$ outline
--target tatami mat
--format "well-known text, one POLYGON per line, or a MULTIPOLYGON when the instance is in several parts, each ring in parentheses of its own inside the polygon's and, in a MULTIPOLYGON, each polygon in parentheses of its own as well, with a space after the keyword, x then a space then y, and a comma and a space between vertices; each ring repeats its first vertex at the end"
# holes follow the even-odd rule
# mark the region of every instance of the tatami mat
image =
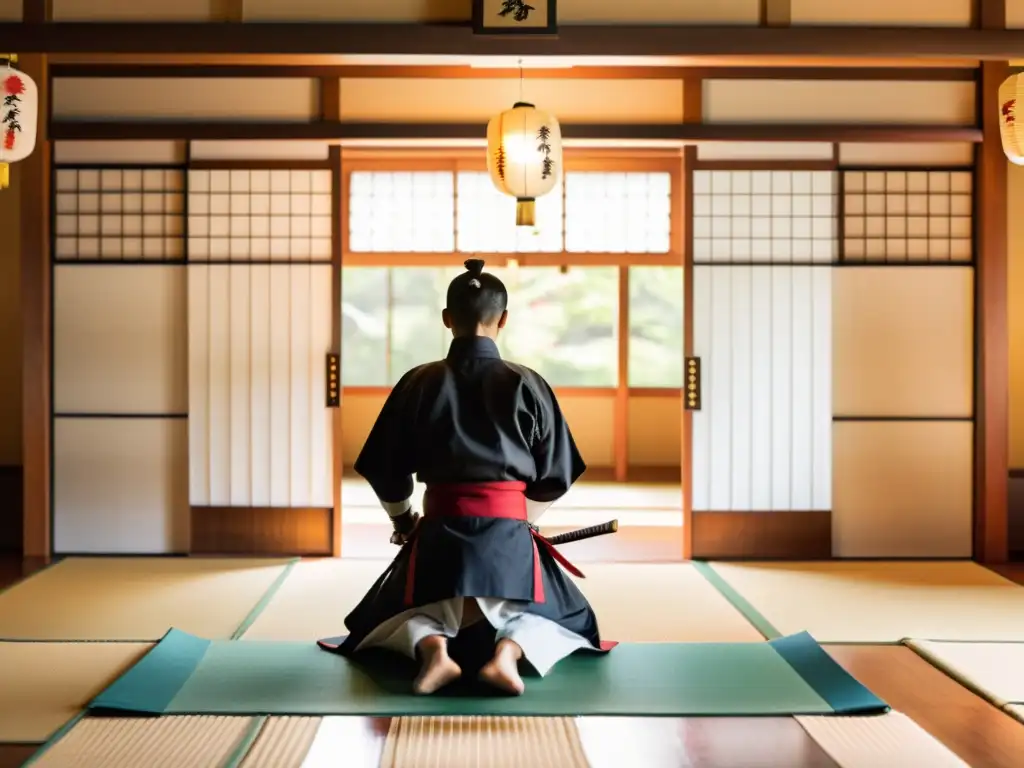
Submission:
POLYGON ((142 657, 151 648, 149 644, 79 643, 0 643, 0 742, 42 742, 83 709, 98 694, 142 657))
MULTIPOLYGON (((576 582, 591 601, 596 612, 603 637, 624 642, 686 642, 690 641, 757 642, 763 638, 692 565, 686 564, 587 564, 583 569, 587 577, 576 582)), ((320 637, 345 634, 343 619, 388 564, 384 561, 323 560, 298 563, 265 609, 243 636, 243 640, 312 640, 320 637)))
POLYGON ((106 640, 133 641, 158 640, 172 627, 209 639, 228 639, 285 569, 288 560, 169 558, 71 558, 39 573, 0 595, 0 639, 55 640, 106 640))
POLYGON ((381 761, 381 768, 523 768, 590 768, 573 718, 487 717, 404 717, 392 720, 381 761))
POLYGON ((312 640, 345 633, 344 619, 388 565, 386 561, 337 559, 324 559, 298 562, 254 622, 242 636, 243 640, 312 640))
POLYGON ((967 764, 902 713, 893 712, 883 716, 865 717, 797 717, 798 722, 834 761, 842 768, 970 768, 967 764))
POLYGON ((161 718, 85 718, 38 758, 32 768, 222 768, 233 753, 246 748, 245 741, 256 719, 247 717, 188 716, 161 718))
POLYGON ((905 643, 921 656, 959 682, 1000 707, 1010 704, 1024 704, 1024 643, 940 642, 911 639, 905 643))
MULTIPOLYGON (((303 768, 308 754, 323 720, 317 717, 274 717, 267 720, 242 763, 240 768, 303 768)), ((339 752, 344 750, 344 745, 339 745, 339 752)))
POLYGON ((782 635, 808 630, 819 642, 877 642, 896 643, 909 636, 937 640, 1018 640, 1024 637, 1024 588, 975 564, 963 561, 931 562, 869 562, 781 563, 714 563, 712 568, 782 635))

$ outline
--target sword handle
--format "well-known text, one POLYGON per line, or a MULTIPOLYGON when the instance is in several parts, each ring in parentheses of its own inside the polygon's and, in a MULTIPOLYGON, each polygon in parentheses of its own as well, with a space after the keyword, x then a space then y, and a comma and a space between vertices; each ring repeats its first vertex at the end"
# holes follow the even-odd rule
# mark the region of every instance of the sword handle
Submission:
POLYGON ((618 520, 614 520, 597 525, 570 531, 547 538, 550 543, 557 546, 599 536, 617 532, 618 526, 618 520))

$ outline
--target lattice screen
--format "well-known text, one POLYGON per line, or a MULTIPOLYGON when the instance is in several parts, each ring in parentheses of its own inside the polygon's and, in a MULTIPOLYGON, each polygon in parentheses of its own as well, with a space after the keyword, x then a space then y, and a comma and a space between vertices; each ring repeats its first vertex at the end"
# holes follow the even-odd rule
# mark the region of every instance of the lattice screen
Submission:
POLYGON ((331 174, 329 170, 195 170, 189 172, 189 260, 194 262, 215 261, 329 261, 331 257, 331 174))
POLYGON ((753 263, 784 264, 831 263, 837 259, 838 251, 836 237, 837 175, 830 171, 694 171, 693 221, 694 263, 748 264, 753 263))
POLYGON ((620 253, 668 253, 671 248, 671 174, 664 172, 567 172, 563 185, 537 200, 537 226, 531 229, 514 226, 515 200, 496 191, 486 173, 465 171, 454 174, 450 172, 351 172, 349 179, 349 250, 356 252, 471 252, 494 253, 533 252, 620 253))
POLYGON ((55 210, 55 261, 179 261, 184 259, 184 172, 178 169, 138 168, 102 169, 62 168, 56 171, 55 210))
POLYGON ((937 262, 970 262, 973 256, 972 177, 971 171, 846 171, 844 175, 844 209, 843 258, 847 261, 888 262, 914 261, 937 262))

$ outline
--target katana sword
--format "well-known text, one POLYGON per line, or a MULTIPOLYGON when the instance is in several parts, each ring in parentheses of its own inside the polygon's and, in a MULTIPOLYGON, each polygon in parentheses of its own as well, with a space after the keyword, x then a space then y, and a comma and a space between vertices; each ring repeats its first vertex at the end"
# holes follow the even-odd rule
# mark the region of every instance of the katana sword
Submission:
POLYGON ((618 520, 614 520, 601 524, 571 531, 549 537, 545 537, 550 543, 556 546, 617 532, 618 526, 618 520))

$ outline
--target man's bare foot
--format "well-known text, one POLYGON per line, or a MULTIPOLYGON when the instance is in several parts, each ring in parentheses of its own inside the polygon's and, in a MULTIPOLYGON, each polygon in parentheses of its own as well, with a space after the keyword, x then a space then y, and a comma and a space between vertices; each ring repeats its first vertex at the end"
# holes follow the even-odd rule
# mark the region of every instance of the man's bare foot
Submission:
POLYGON ((525 689, 525 684, 518 671, 518 662, 522 657, 523 653, 521 647, 513 641, 504 637, 497 645, 493 658, 480 670, 479 677, 481 681, 506 693, 514 695, 521 695, 525 689))
POLYGON ((414 693, 422 695, 429 695, 458 679, 462 671, 458 664, 449 657, 447 650, 447 638, 438 634, 423 639, 416 646, 421 658, 421 669, 413 684, 414 693))

